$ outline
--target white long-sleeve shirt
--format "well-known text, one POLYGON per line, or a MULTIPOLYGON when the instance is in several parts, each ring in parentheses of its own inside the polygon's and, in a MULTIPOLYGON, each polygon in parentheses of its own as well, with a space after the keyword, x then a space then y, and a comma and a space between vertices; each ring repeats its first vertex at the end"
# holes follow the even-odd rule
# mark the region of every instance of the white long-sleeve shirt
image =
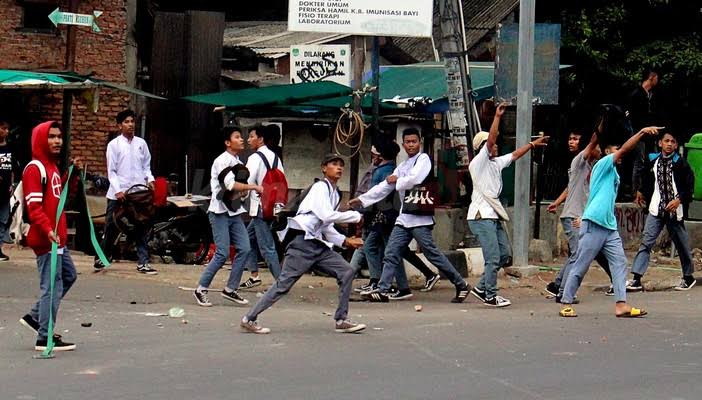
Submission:
MULTIPOLYGON (((229 216, 233 216, 241 214, 245 212, 243 205, 235 212, 230 211, 224 204, 222 201, 217 199, 217 196, 222 189, 218 178, 220 173, 226 168, 234 166, 238 164, 242 164, 238 157, 225 151, 214 160, 211 169, 211 177, 210 184, 212 193, 208 211, 217 214, 221 214, 227 212, 229 216)), ((225 184, 228 187, 233 187, 235 181, 232 173, 230 172, 225 178, 225 184)))
POLYGON ((127 191, 129 188, 137 184, 146 185, 154 180, 150 167, 151 157, 147 144, 142 138, 135 136, 130 141, 123 135, 119 135, 108 143, 106 154, 108 178, 110 185, 106 197, 111 200, 116 200, 116 193, 127 191))
POLYGON ((298 211, 295 217, 289 218, 288 223, 289 228, 301 230, 305 232, 305 240, 309 240, 316 239, 321 241, 331 248, 335 245, 342 248, 346 237, 337 231, 334 227, 334 223, 355 223, 359 222, 361 218, 361 214, 355 211, 348 211, 342 212, 334 210, 340 200, 338 192, 334 190, 334 186, 326 179, 312 185, 307 195, 300 204, 298 211))
MULTIPOLYGON (((247 160, 246 166, 250 173, 248 181, 249 184, 261 185, 266 174, 267 169, 259 154, 252 153, 247 160)), ((260 195, 255 190, 251 190, 249 199, 250 203, 250 207, 249 214, 252 216, 257 216, 260 209, 260 195)), ((271 167, 273 166, 274 161, 276 154, 265 145, 257 149, 257 151, 263 154, 271 167)), ((278 160, 277 169, 283 173, 285 172, 280 157, 278 160)))
MULTIPOLYGON (((431 171, 431 161, 429 156, 422 152, 406 160, 396 167, 392 174, 398 177, 396 184, 388 184, 386 179, 373 187, 366 193, 358 197, 362 203, 363 207, 367 207, 378 202, 385 198, 391 193, 393 189, 397 190, 401 199, 405 198, 405 191, 410 189, 416 185, 422 184, 431 171)), ((434 220, 432 216, 423 216, 403 213, 401 205, 400 213, 395 224, 408 228, 420 226, 434 225, 434 220)))

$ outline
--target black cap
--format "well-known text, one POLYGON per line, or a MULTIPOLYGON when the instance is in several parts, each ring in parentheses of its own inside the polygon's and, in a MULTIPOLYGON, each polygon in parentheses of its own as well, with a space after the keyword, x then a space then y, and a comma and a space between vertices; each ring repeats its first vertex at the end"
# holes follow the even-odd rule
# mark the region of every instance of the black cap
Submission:
POLYGON ((337 153, 327 153, 324 157, 321 163, 321 165, 325 165, 331 162, 336 160, 340 160, 344 165, 346 163, 345 162, 341 155, 337 153))

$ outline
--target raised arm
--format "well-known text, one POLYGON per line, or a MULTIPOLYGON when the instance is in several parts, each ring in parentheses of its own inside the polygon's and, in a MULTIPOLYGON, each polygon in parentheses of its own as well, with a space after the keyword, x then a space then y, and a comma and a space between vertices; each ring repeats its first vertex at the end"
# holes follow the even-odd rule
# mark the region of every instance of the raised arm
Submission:
POLYGON ((489 131, 489 134, 486 145, 490 152, 497 141, 499 133, 499 127, 501 119, 506 109, 506 104, 499 104, 496 110, 494 118, 489 131))
POLYGON ((625 154, 636 148, 638 143, 644 136, 649 135, 654 136, 658 134, 658 130, 663 128, 659 127, 652 126, 643 128, 637 133, 630 138, 614 153, 613 158, 614 162, 618 162, 625 154))

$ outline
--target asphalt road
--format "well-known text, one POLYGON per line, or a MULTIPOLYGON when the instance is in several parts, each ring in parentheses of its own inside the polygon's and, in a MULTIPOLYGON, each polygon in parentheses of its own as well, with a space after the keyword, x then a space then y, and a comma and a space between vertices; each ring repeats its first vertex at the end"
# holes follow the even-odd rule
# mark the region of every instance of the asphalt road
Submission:
MULTIPOLYGON (((416 293, 412 300, 388 304, 351 303, 352 318, 370 325, 365 333, 348 335, 334 333, 331 316, 335 306, 334 280, 314 278, 323 285, 310 288, 303 282, 273 308, 259 317, 262 324, 273 329, 270 335, 244 334, 237 325, 246 308, 226 304, 216 293, 211 293, 216 306, 208 309, 195 306, 190 293, 161 282, 82 272, 74 289, 62 304, 58 332, 79 345, 77 351, 57 353, 52 360, 34 360, 34 335, 16 322, 32 304, 37 290, 36 272, 30 265, 0 264, 0 399, 32 400, 37 399, 388 399, 701 399, 702 357, 701 287, 686 293, 660 292, 631 295, 632 303, 645 306, 651 315, 641 320, 614 319, 612 299, 585 287, 580 293, 583 303, 577 309, 581 317, 566 320, 557 316, 558 307, 531 290, 506 291, 515 304, 505 309, 489 309, 472 300, 460 305, 448 303, 454 292, 445 281, 432 294, 416 293), (180 318, 147 316, 143 313, 166 313, 173 305, 185 308, 187 324, 180 318), (414 304, 423 304, 423 312, 414 312, 414 304), (81 322, 92 322, 91 328, 81 327, 81 322)), ((253 291, 245 296, 255 301, 253 291)))

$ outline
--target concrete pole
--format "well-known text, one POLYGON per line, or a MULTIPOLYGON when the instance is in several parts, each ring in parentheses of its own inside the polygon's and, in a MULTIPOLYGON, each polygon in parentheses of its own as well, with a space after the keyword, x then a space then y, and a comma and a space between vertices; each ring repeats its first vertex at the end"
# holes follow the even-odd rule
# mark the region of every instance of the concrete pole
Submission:
MULTIPOLYGON (((535 0, 520 0, 518 66, 517 115, 516 128, 516 149, 525 145, 531 141, 532 125, 533 70, 534 58, 534 36, 535 0)), ((519 268, 528 268, 529 232, 529 203, 531 160, 531 151, 515 163, 515 193, 513 231, 514 244, 513 249, 513 266, 519 268)))

